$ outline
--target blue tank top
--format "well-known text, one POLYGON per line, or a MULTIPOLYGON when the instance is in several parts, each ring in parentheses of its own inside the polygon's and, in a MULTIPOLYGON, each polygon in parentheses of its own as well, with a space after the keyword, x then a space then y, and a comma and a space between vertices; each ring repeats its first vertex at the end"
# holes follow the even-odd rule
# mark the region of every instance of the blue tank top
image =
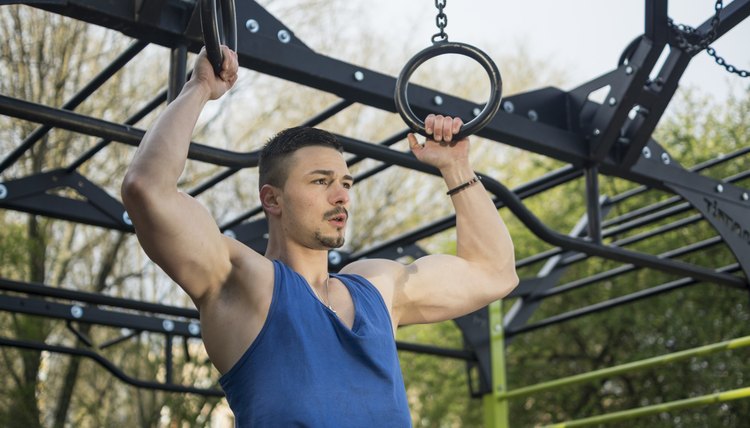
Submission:
POLYGON ((274 291, 267 319, 258 336, 236 364, 219 379, 235 417, 236 427, 312 427, 316 428, 367 427, 411 427, 411 421, 389 313, 379 292, 370 282, 358 275, 331 275, 344 283, 353 299, 355 314, 352 330, 343 324, 335 314, 319 301, 303 277, 279 261, 274 261, 274 291))

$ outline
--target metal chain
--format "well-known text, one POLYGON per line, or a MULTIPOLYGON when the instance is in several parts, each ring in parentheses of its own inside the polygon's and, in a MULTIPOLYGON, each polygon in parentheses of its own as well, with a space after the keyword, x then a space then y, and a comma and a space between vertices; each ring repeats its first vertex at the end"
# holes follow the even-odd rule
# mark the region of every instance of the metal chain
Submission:
POLYGON ((438 10, 438 14, 436 16, 436 25, 439 30, 439 32, 433 35, 431 39, 433 44, 440 42, 448 41, 448 34, 444 30, 448 23, 447 15, 443 11, 447 4, 447 0, 435 0, 435 6, 438 10))
POLYGON ((694 43, 689 40, 697 37, 696 29, 684 24, 675 24, 671 18, 668 18, 668 25, 675 35, 679 48, 687 53, 691 53, 705 49, 708 54, 713 57, 716 63, 725 68, 728 72, 737 74, 742 77, 746 77, 750 76, 750 72, 738 69, 734 66, 727 63, 725 59, 717 54, 714 48, 710 47, 711 42, 715 39, 720 21, 720 13, 723 8, 723 0, 716 0, 715 7, 715 13, 710 22, 712 26, 703 38, 694 43))

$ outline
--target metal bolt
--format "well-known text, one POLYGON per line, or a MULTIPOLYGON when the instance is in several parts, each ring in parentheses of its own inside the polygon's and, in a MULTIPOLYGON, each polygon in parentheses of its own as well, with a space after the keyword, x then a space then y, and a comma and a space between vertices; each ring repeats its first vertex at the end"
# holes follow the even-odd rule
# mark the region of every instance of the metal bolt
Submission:
POLYGON ((191 335, 196 336, 200 335, 200 324, 196 322, 190 322, 188 325, 188 330, 191 335))
POLYGON ((229 229, 228 229, 223 232, 223 234, 226 236, 233 239, 236 239, 236 234, 233 230, 229 229))
POLYGON ((504 101, 502 107, 503 105, 503 110, 507 113, 513 113, 514 111, 514 104, 510 101, 504 101))
POLYGON ((502 329, 502 324, 498 323, 494 325, 494 331, 496 332, 500 332, 502 329))
POLYGON ((536 111, 534 110, 529 110, 527 114, 528 118, 533 121, 537 121, 538 119, 538 115, 536 111))
POLYGON ((263 236, 264 239, 267 240, 269 239, 269 235, 268 233, 264 233, 263 236))
POLYGON ((124 211, 122 215, 122 219, 125 224, 129 226, 132 226, 132 221, 127 212, 128 211, 124 211))
POLYGON ((0 199, 4 199, 6 198, 8 193, 6 185, 0 184, 0 199))
POLYGON ((355 80, 358 81, 363 81, 364 79, 364 74, 362 71, 356 70, 353 75, 355 80))
POLYGON ((665 152, 663 152, 660 157, 661 157, 662 162, 666 165, 670 164, 671 160, 669 155, 665 152))
POLYGON ((255 33, 259 31, 259 24, 256 20, 252 19, 248 19, 245 24, 246 29, 251 33, 255 33))
POLYGON ((434 104, 439 106, 443 104, 443 98, 439 95, 435 95, 433 99, 434 104))
POLYGON ((722 184, 717 184, 715 188, 716 192, 721 193, 722 193, 724 189, 722 184))
POLYGON ((475 117, 480 115, 479 114, 481 113, 481 109, 479 107, 475 107, 474 109, 473 107, 472 113, 475 117))
POLYGON ((615 106, 617 103, 617 101, 615 97, 610 97, 608 101, 608 104, 611 106, 615 106))
POLYGON ((596 129, 593 129, 592 133, 595 137, 596 136, 600 135, 600 131, 601 132, 598 128, 594 128, 596 129))
POLYGON ((163 320, 162 325, 164 330, 169 332, 173 331, 175 326, 173 321, 169 320, 163 320))
POLYGON ((642 152, 644 158, 649 159, 651 158, 651 151, 649 147, 643 147, 642 152))
POLYGON ((289 43, 291 40, 291 36, 290 34, 287 30, 283 29, 278 31, 277 36, 279 40, 283 43, 289 43))
POLYGON ((750 196, 747 192, 743 192, 741 195, 741 199, 744 201, 746 201, 750 200, 750 196))
POLYGON ((633 73, 633 67, 631 66, 627 66, 625 69, 626 74, 629 75, 633 73))
POLYGON ((328 259, 330 264, 336 265, 340 264, 342 262, 343 258, 340 252, 335 250, 331 250, 328 254, 328 259))
POLYGON ((404 251, 403 247, 397 247, 396 251, 398 254, 402 254, 404 251))
POLYGON ((82 307, 78 305, 73 305, 70 310, 71 314, 74 318, 79 319, 83 316, 83 309, 82 307))

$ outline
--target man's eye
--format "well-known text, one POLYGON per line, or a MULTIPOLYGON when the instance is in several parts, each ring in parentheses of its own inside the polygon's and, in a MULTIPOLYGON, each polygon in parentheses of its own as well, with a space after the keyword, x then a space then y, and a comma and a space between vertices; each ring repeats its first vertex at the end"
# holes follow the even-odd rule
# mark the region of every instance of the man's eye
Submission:
POLYGON ((326 179, 322 178, 314 181, 315 184, 327 184, 327 183, 326 179))
POLYGON ((349 189, 353 188, 352 187, 352 183, 344 183, 344 188, 349 189))

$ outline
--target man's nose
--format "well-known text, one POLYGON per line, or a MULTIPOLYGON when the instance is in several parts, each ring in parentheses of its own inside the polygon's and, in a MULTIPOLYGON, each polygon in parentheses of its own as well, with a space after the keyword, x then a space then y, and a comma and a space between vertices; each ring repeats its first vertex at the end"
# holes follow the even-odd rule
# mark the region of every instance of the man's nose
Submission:
POLYGON ((345 205, 349 203, 349 189, 342 184, 336 184, 334 189, 332 193, 332 205, 345 205))

